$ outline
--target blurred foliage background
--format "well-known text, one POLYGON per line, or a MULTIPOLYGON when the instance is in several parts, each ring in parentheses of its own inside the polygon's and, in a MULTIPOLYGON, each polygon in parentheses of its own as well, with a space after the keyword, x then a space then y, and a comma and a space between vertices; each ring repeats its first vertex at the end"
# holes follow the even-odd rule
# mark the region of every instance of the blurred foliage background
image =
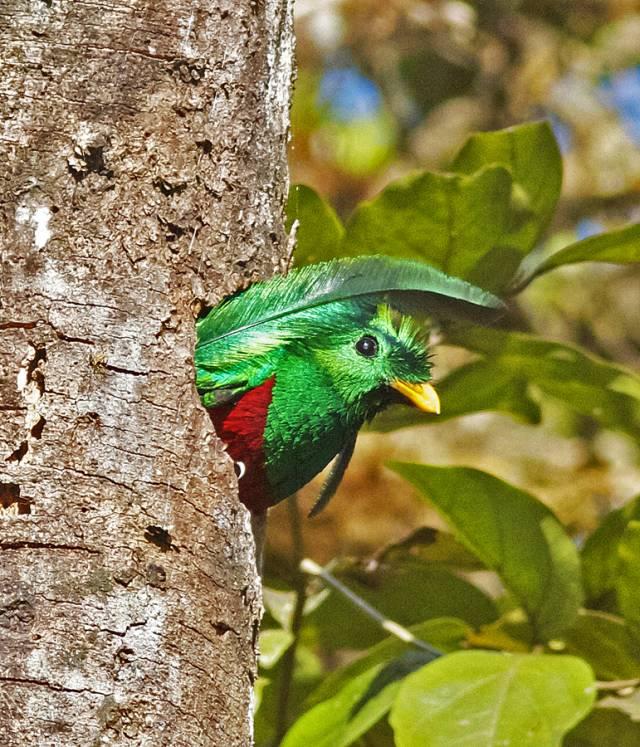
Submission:
MULTIPOLYGON (((479 2, 408 0, 296 0, 298 76, 292 114, 293 128, 290 157, 292 183, 308 183, 333 205, 342 218, 347 217, 358 202, 374 195, 393 179, 418 169, 444 170, 470 133, 542 118, 550 121, 563 154, 564 180, 561 202, 542 253, 624 223, 640 221, 640 3, 629 0, 483 0, 479 2)), ((307 554, 322 563, 337 556, 366 556, 424 524, 439 526, 438 519, 385 464, 389 459, 478 467, 532 492, 548 503, 578 539, 591 531, 607 512, 637 494, 640 487, 640 449, 630 437, 603 429, 589 418, 571 414, 560 405, 541 400, 543 419, 538 427, 518 423, 505 414, 483 413, 386 435, 363 433, 340 491, 323 514, 303 526, 307 554)), ((575 342, 601 356, 640 369, 639 267, 582 264, 561 269, 536 281, 518 297, 518 327, 553 340, 575 342)), ((266 572, 286 578, 291 569, 291 535, 286 503, 271 511, 266 572)), ((436 359, 436 379, 468 358, 463 350, 439 346, 436 359)), ((310 507, 318 490, 319 480, 300 496, 304 508, 310 507)))

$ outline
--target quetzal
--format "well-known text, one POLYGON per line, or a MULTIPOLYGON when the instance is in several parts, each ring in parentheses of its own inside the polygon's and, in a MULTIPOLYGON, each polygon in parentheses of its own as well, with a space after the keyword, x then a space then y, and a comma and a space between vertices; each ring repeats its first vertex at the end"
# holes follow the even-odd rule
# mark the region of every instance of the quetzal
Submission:
POLYGON ((317 513, 334 494, 352 455, 360 426, 391 403, 404 401, 426 412, 439 413, 439 400, 431 382, 431 366, 427 337, 412 315, 459 316, 479 320, 503 306, 498 298, 460 279, 451 277, 424 263, 372 255, 311 265, 257 284, 222 301, 197 322, 196 383, 201 399, 236 465, 240 500, 256 515, 297 491, 337 457, 312 513, 317 513))

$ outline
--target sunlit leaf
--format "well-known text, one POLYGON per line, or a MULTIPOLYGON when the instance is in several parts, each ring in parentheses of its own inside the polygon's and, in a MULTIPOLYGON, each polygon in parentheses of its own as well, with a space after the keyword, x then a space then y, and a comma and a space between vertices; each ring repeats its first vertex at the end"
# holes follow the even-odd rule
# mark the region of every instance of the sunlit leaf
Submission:
POLYGON ((408 651, 403 655, 389 662, 376 665, 350 680, 334 697, 324 701, 307 712, 292 726, 282 743, 282 747, 346 747, 350 745, 370 728, 387 713, 393 702, 404 677, 423 666, 427 660, 426 653, 415 650, 408 651))
POLYGON ((471 136, 452 164, 453 171, 471 174, 488 164, 499 164, 509 169, 514 183, 512 198, 512 224, 509 231, 501 240, 500 249, 512 248, 522 257, 532 250, 549 223, 559 198, 562 181, 562 159, 551 127, 545 122, 533 122, 493 132, 478 133, 471 136))
MULTIPOLYGON (((287 590, 278 589, 264 585, 262 591, 265 610, 284 630, 290 630, 294 610, 296 601, 296 592, 287 590)), ((324 600, 329 593, 325 590, 307 596, 304 607, 304 615, 308 614, 318 607, 324 600)))
MULTIPOLYGON (((308 701, 311 706, 329 698, 336 693, 352 679, 375 666, 390 661, 411 648, 408 644, 393 636, 388 637, 369 649, 366 654, 347 665, 331 673, 312 694, 308 701)), ((442 651, 447 652, 457 649, 472 629, 461 620, 454 618, 437 618, 408 627, 410 631, 419 639, 442 651)))
POLYGON ((383 109, 374 116, 358 118, 349 121, 326 118, 315 134, 314 139, 320 143, 326 159, 334 164, 339 170, 352 177, 363 178, 371 175, 382 167, 393 158, 397 137, 397 121, 387 110, 383 109))
POLYGON ((293 641, 293 635, 288 631, 281 629, 264 629, 260 631, 259 644, 259 663, 262 668, 270 668, 274 666, 290 646, 293 641))
POLYGON ((475 747, 500 747, 506 745, 521 747, 559 747, 564 734, 589 712, 596 696, 592 672, 586 663, 575 657, 492 653, 480 651, 454 653, 437 660, 407 677, 400 688, 391 711, 390 720, 394 730, 397 747, 450 747, 454 745, 467 745, 475 747))
POLYGON ((547 341, 531 335, 486 328, 459 327, 448 331, 448 341, 465 347, 485 356, 489 364, 511 370, 513 375, 534 384, 542 396, 551 396, 578 413, 592 417, 604 426, 627 433, 635 438, 640 437, 640 376, 621 366, 610 363, 586 352, 576 346, 547 341))
POLYGON ((633 224, 623 228, 602 233, 571 244, 544 259, 532 272, 528 281, 558 267, 581 262, 601 262, 625 264, 640 262, 640 224, 633 224))
POLYGON ((507 170, 498 166, 490 166, 470 176, 425 172, 395 181, 372 200, 360 204, 348 223, 343 244, 344 253, 350 255, 379 253, 425 261, 455 276, 470 279, 489 290, 499 289, 503 278, 510 278, 520 259, 516 252, 510 265, 503 257, 501 266, 492 273, 478 277, 477 269, 486 256, 501 239, 509 224, 511 179, 507 170))
POLYGON ((256 681, 254 687, 254 701, 253 705, 254 711, 254 715, 259 710, 262 703, 262 696, 265 689, 270 685, 270 681, 267 677, 259 676, 256 681))
POLYGON ((340 245, 344 232, 344 227, 332 207, 326 202, 310 187, 303 185, 293 185, 290 189, 287 206, 287 217, 286 228, 289 232, 294 221, 298 221, 294 259, 296 266, 328 260, 340 255, 340 245))
MULTIPOLYGON (((347 747, 387 713, 395 697, 402 679, 431 660, 431 656, 395 638, 388 638, 368 651, 367 655, 331 674, 312 695, 308 702, 312 706, 292 727, 283 743, 284 747, 305 746, 347 747)), ((456 648, 470 629, 461 621, 453 619, 436 619, 414 626, 410 629, 417 637, 430 643, 446 652, 456 648)))
POLYGON ((486 473, 463 467, 439 467, 394 462, 390 467, 408 480, 430 501, 448 522, 457 536, 488 568, 495 570, 529 615, 536 640, 547 640, 560 634, 575 621, 582 599, 578 553, 574 545, 550 510, 534 497, 486 473))

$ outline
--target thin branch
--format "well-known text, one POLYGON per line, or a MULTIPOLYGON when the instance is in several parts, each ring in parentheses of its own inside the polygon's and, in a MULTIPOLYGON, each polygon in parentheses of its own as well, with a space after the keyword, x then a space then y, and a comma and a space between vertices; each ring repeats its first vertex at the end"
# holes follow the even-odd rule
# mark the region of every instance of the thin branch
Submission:
POLYGON ((304 573, 298 570, 304 557, 304 546, 298 501, 295 493, 287 502, 291 529, 293 564, 296 574, 295 583, 296 601, 291 623, 292 643, 283 658, 282 665, 275 734, 274 747, 280 745, 289 726, 289 704, 295 668, 296 654, 300 638, 304 608, 306 600, 306 579, 304 573))
POLYGON ((636 688, 640 685, 640 681, 639 677, 634 679, 607 681, 595 681, 596 688, 601 691, 607 691, 611 690, 614 691, 627 690, 627 689, 631 690, 636 688))
POLYGON ((309 558, 304 558, 299 565, 301 571, 307 574, 321 578, 326 584, 340 593, 366 615, 377 623, 387 632, 403 641, 436 657, 442 656, 443 652, 435 648, 413 635, 409 630, 398 623, 387 618, 381 613, 340 581, 332 574, 309 558))

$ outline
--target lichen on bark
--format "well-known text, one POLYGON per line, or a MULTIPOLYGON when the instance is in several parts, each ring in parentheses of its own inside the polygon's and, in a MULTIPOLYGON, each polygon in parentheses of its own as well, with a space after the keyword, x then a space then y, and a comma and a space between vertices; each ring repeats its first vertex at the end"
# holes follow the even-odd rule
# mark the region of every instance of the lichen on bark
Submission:
POLYGON ((286 250, 282 211, 287 187, 286 148, 292 57, 291 3, 286 0, 109 0, 99 4, 58 0, 45 3, 7 0, 0 9, 0 454, 0 740, 3 745, 250 745, 250 710, 260 598, 247 512, 237 501, 233 471, 193 391, 194 317, 200 308, 240 286, 282 268, 286 250))

